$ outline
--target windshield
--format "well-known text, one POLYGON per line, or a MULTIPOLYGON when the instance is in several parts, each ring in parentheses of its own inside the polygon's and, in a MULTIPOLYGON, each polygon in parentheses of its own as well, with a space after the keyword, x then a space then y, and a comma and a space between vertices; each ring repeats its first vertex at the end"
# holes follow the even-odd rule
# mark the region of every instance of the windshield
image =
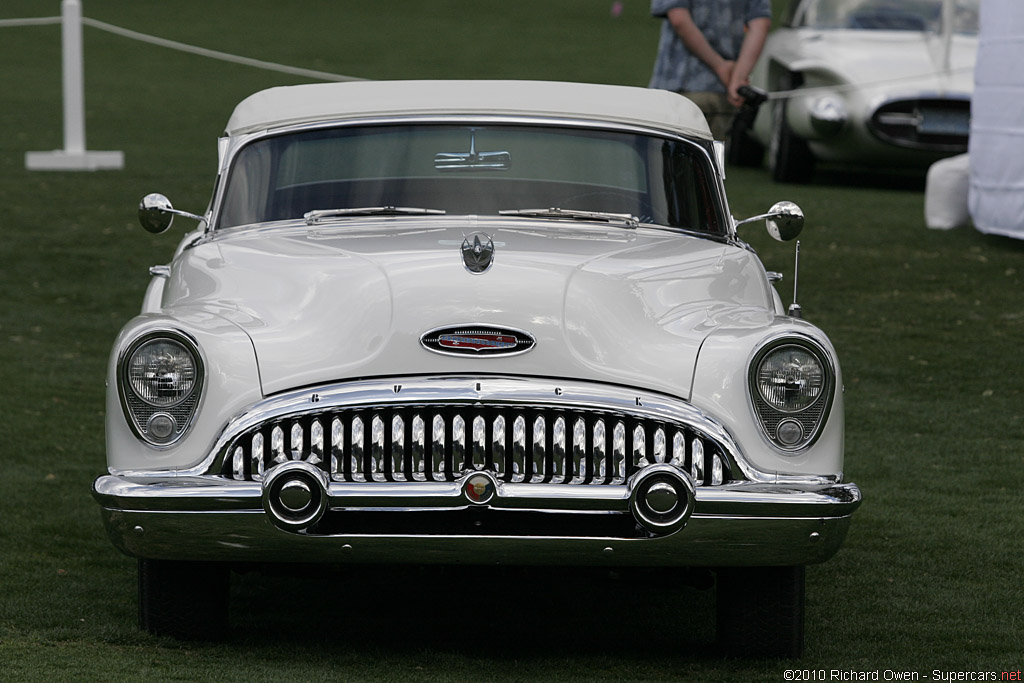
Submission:
MULTIPOLYGON (((810 0, 804 3, 805 9, 802 17, 797 17, 797 25, 820 29, 843 29, 925 31, 938 33, 942 31, 943 0, 810 0)), ((978 34, 979 0, 953 0, 953 32, 961 34, 978 34)))
POLYGON ((319 129, 259 139, 244 147, 233 160, 217 225, 222 228, 280 220, 301 219, 311 211, 343 219, 352 215, 443 212, 449 215, 491 215, 517 210, 558 209, 627 214, 643 222, 720 235, 726 234, 726 223, 708 158, 696 144, 637 133, 536 125, 449 125, 403 124, 319 129))

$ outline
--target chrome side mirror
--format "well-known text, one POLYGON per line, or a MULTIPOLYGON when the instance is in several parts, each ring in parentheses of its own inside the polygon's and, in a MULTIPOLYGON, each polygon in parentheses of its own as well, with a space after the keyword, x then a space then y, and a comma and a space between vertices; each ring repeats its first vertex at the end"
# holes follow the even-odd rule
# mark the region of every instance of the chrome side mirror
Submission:
POLYGON ((164 232, 172 225, 174 215, 178 215, 204 222, 204 217, 174 209, 168 198, 161 194, 153 193, 145 196, 139 204, 138 213, 140 223, 149 233, 158 234, 164 232))
POLYGON ((804 214, 798 205, 789 201, 780 201, 772 206, 768 213, 745 219, 736 223, 737 227, 741 225, 764 219, 768 233, 775 239, 779 241, 788 241, 797 237, 801 232, 804 226, 804 214))

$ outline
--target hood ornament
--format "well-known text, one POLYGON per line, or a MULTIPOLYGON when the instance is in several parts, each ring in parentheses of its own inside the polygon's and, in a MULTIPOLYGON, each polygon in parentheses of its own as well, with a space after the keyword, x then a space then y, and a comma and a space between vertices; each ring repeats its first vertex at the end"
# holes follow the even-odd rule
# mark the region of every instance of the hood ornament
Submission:
POLYGON ((431 330, 423 334, 420 339, 422 345, 428 350, 447 355, 468 355, 475 356, 512 355, 524 353, 535 347, 536 341, 533 336, 524 331, 512 328, 470 323, 463 325, 448 326, 431 330))
POLYGON ((492 265, 494 256, 494 243, 490 236, 479 231, 464 238, 461 249, 464 265, 470 272, 476 274, 483 273, 492 265))

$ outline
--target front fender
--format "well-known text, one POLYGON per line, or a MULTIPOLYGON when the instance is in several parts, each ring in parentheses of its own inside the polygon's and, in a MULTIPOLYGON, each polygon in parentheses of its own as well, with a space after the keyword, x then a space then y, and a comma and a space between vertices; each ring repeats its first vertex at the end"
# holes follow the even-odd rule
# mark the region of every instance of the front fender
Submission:
POLYGON ((186 469, 199 463, 207 456, 229 417, 262 398, 260 379, 254 349, 250 338, 238 327, 218 316, 200 311, 179 311, 173 316, 149 313, 134 318, 122 329, 115 342, 108 362, 106 408, 106 439, 108 468, 111 472, 168 471, 186 469), (118 380, 119 362, 126 349, 142 335, 161 330, 176 331, 192 338, 199 349, 205 368, 205 377, 200 401, 189 430, 180 440, 168 447, 154 447, 144 442, 133 433, 120 396, 118 380))
POLYGON ((834 348, 824 333, 816 327, 801 320, 783 316, 761 315, 736 318, 723 324, 708 336, 699 352, 691 399, 694 405, 727 425, 741 452, 751 466, 768 474, 836 477, 842 475, 844 452, 844 415, 842 374, 834 348), (809 338, 818 343, 831 357, 836 375, 831 408, 821 432, 812 445, 795 454, 788 454, 775 447, 763 433, 754 411, 748 380, 750 366, 756 354, 766 343, 786 335, 809 338))

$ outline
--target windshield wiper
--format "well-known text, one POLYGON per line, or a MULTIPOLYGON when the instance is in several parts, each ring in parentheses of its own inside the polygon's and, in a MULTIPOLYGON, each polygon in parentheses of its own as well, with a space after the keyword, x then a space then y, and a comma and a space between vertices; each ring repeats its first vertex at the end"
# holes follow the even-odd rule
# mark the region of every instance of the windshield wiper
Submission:
POLYGON ((325 219, 353 216, 394 215, 442 215, 446 213, 444 210, 412 207, 378 206, 372 207, 346 208, 313 210, 304 214, 304 218, 307 225, 313 225, 321 222, 325 219))
POLYGON ((501 215, 508 215, 545 218, 597 221, 612 223, 617 223, 629 228, 635 228, 639 226, 639 218, 630 214, 569 209, 553 208, 545 209, 520 209, 502 210, 497 213, 501 215))

